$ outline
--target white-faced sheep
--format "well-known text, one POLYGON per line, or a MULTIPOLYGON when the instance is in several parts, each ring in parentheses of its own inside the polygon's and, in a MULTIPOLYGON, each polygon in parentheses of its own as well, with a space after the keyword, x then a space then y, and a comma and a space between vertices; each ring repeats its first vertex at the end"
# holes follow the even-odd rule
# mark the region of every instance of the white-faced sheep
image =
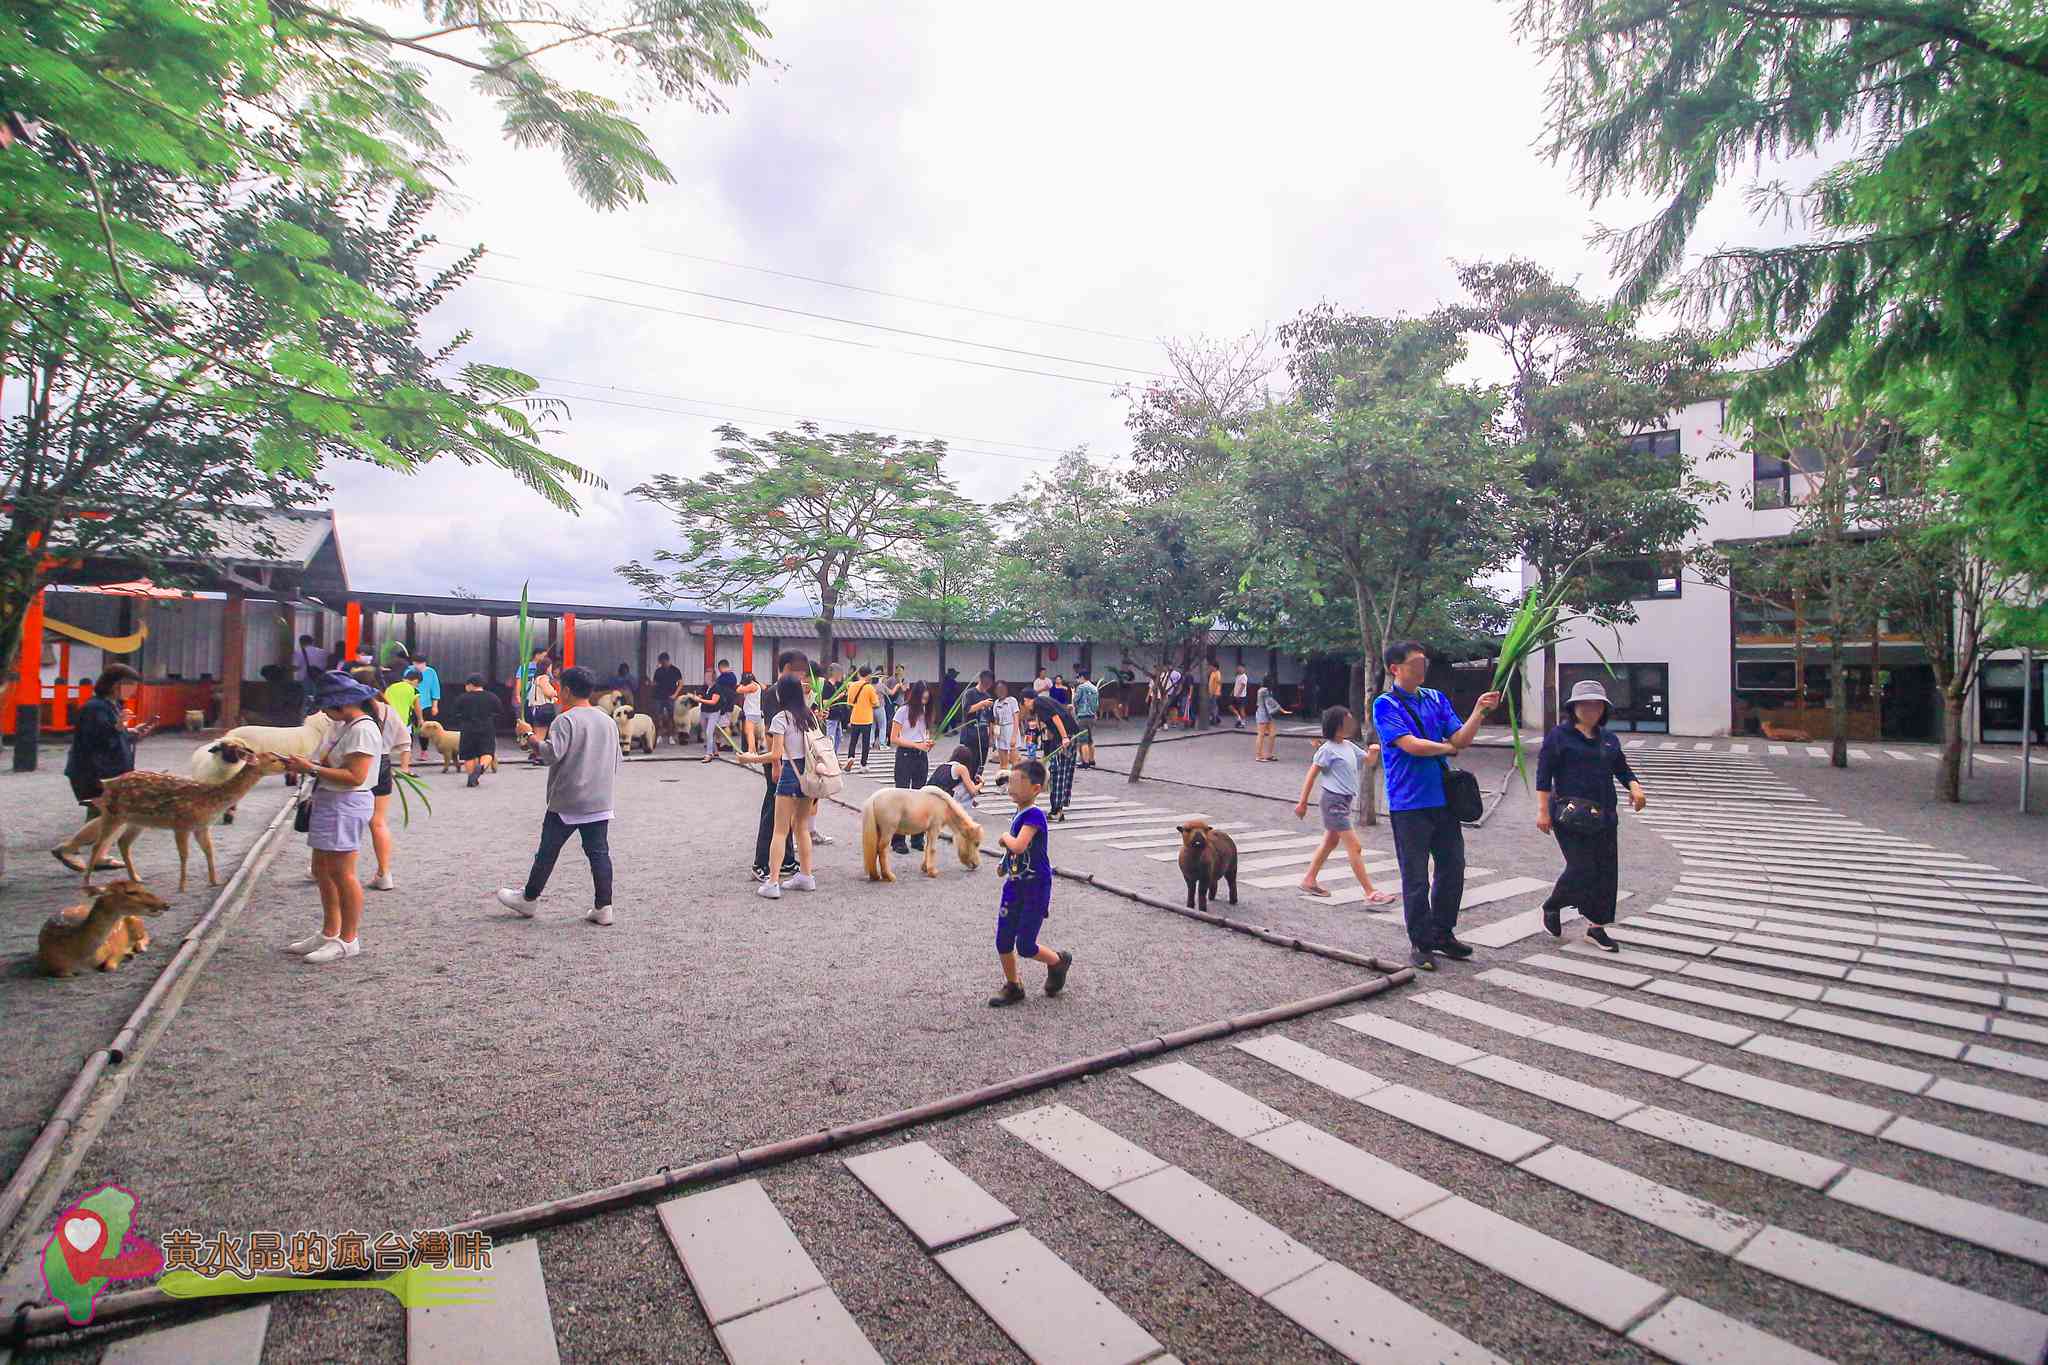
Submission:
MULTIPOLYGON (((189 761, 189 772, 193 780, 210 785, 218 785, 233 778, 245 766, 242 761, 225 757, 239 746, 242 750, 311 758, 327 740, 331 723, 325 715, 316 711, 295 727, 247 725, 237 727, 194 751, 189 761)), ((232 805, 223 812, 222 824, 232 824, 235 810, 232 805)))

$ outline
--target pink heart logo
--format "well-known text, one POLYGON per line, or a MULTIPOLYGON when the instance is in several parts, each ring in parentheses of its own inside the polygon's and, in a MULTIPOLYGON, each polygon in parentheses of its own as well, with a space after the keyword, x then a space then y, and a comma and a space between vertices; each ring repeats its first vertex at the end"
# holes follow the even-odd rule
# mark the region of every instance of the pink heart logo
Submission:
POLYGON ((66 1215, 60 1223, 58 1244, 74 1281, 82 1286, 96 1276, 107 1236, 107 1229, 103 1219, 89 1210, 77 1210, 66 1215))

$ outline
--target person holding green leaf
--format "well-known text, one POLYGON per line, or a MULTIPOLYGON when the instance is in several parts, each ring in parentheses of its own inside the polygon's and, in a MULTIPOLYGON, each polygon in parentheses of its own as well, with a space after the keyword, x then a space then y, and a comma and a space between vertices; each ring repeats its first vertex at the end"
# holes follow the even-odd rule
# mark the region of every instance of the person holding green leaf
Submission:
POLYGON ((1619 952, 1619 946, 1605 931, 1615 918, 1618 889, 1618 810, 1614 788, 1623 787, 1635 812, 1646 808, 1646 793, 1627 760, 1619 738, 1604 728, 1611 706, 1601 682, 1588 678, 1575 684, 1567 702, 1568 719, 1547 735, 1539 753, 1536 779, 1537 829, 1555 836, 1567 865, 1542 907, 1544 926, 1553 937, 1562 937, 1561 910, 1567 906, 1576 906, 1590 925, 1585 936, 1607 952, 1619 952))
POLYGON ((1435 971, 1437 952, 1458 960, 1471 957, 1472 949, 1456 939, 1454 931, 1464 889, 1465 855, 1461 823, 1450 808, 1445 786, 1447 760, 1471 745, 1481 720, 1502 701, 1498 690, 1482 694, 1462 724, 1444 694, 1424 686, 1429 658, 1420 642, 1402 640, 1387 647, 1383 657, 1389 672, 1389 688, 1374 701, 1373 721, 1382 742, 1389 811, 1402 881, 1406 925, 1411 942, 1410 964, 1418 970, 1435 971))

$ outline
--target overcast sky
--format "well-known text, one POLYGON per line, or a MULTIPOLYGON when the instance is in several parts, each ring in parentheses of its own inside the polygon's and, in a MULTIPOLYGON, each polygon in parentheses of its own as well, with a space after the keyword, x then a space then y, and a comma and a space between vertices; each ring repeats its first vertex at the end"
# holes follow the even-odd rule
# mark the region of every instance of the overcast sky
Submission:
POLYGON ((1424 312, 1454 294, 1453 262, 1522 253, 1604 291, 1608 263, 1587 241, 1594 214, 1540 151, 1544 72, 1510 32, 1511 6, 1487 0, 1268 9, 1153 3, 995 7, 937 3, 864 8, 791 1, 768 6, 770 68, 731 93, 726 114, 655 108, 643 120, 676 180, 632 210, 602 215, 580 204, 549 154, 505 147, 488 104, 451 88, 458 140, 472 153, 438 228, 453 249, 480 242, 492 250, 477 279, 434 317, 436 334, 473 329, 471 355, 543 376, 546 392, 580 396, 553 448, 605 478, 574 516, 553 511, 505 475, 443 463, 411 478, 355 466, 337 473, 335 500, 351 582, 367 590, 515 596, 525 578, 537 598, 598 603, 635 601, 613 566, 675 541, 670 519, 625 492, 654 472, 705 473, 720 419, 766 430, 798 419, 944 434, 958 447, 946 467, 969 496, 1003 498, 1076 443, 1108 457, 1121 451, 1123 403, 1109 387, 1163 366, 1159 337, 1230 336, 1280 322, 1321 299, 1374 313, 1424 312), (872 330, 701 297, 702 292, 1061 358, 1050 359, 872 330), (663 253, 685 253, 988 311, 913 303, 663 253), (705 314, 780 330, 767 331, 677 315, 705 314))

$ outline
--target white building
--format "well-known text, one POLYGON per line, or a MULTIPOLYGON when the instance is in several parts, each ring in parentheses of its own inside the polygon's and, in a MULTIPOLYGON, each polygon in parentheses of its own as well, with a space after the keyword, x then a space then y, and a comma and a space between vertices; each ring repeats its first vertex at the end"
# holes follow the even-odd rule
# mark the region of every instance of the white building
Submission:
MULTIPOLYGON (((1643 566, 1643 594, 1633 603, 1639 620, 1613 631, 1582 624, 1559 647, 1559 689, 1565 696, 1578 679, 1601 680, 1613 701, 1615 728, 1703 736, 1757 732, 1764 721, 1822 734, 1828 689, 1825 642, 1803 603, 1760 601, 1761 584, 1740 595, 1702 578, 1677 559, 1643 566)), ((1689 457, 1696 474, 1719 485, 1724 496, 1703 508, 1705 519, 1695 539, 1702 542, 1753 541, 1792 533, 1806 485, 1800 470, 1768 457, 1753 457, 1725 434, 1726 402, 1708 399, 1673 413, 1666 428, 1634 438, 1643 459, 1689 457)), ((1852 738, 1934 738, 1939 724, 1931 674, 1918 643, 1891 633, 1852 644, 1847 662, 1852 738)), ((1524 686, 1527 714, 1541 716, 1542 680, 1533 666, 1524 686)))

